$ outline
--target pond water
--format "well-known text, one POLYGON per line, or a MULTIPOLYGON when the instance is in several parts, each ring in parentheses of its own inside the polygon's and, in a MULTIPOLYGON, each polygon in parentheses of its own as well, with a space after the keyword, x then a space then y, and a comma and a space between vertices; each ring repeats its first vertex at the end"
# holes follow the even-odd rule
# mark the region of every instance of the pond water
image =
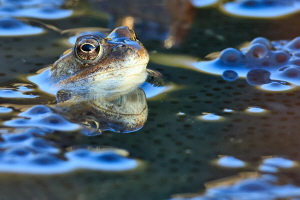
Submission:
POLYGON ((230 1, 228 5, 219 4, 214 1, 201 2, 185 0, 173 1, 116 0, 50 1, 46 4, 36 0, 20 1, 6 1, 0 2, 0 121, 0 200, 36 199, 43 200, 57 199, 96 200, 100 199, 161 200, 165 199, 206 200, 219 200, 240 199, 244 200, 283 199, 300 200, 300 156, 298 148, 300 144, 300 96, 298 82, 299 74, 299 41, 300 29, 297 25, 299 17, 299 1, 236 1, 230 1), (31 82, 37 71, 54 63, 65 50, 72 47, 78 34, 95 32, 104 36, 116 27, 123 25, 132 26, 149 52, 150 58, 148 67, 163 74, 163 84, 158 86, 146 83, 136 90, 109 101, 98 100, 100 96, 76 97, 81 101, 69 102, 69 93, 63 90, 56 97, 35 81, 31 82), (274 64, 275 68, 266 68, 266 61, 271 63, 275 60, 281 63, 274 64), (247 10, 248 16, 242 16, 239 9, 247 10), (266 16, 272 8, 276 9, 271 16, 266 16), (252 41, 263 36, 259 43, 252 41), (111 113, 105 112, 111 108, 111 113))

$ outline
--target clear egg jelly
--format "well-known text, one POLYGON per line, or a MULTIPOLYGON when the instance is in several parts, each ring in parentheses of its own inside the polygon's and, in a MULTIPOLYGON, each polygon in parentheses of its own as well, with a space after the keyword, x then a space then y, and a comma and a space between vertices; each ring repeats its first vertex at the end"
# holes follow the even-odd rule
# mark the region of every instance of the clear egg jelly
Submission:
POLYGON ((300 85, 300 59, 299 55, 300 49, 300 36, 288 42, 282 43, 284 42, 278 41, 272 42, 264 38, 260 37, 254 39, 248 46, 239 50, 234 48, 227 48, 221 52, 218 58, 210 61, 202 61, 194 64, 195 67, 201 71, 222 76, 224 80, 230 81, 234 81, 239 77, 245 77, 248 84, 255 86, 261 86, 261 89, 276 91, 288 90, 300 85))

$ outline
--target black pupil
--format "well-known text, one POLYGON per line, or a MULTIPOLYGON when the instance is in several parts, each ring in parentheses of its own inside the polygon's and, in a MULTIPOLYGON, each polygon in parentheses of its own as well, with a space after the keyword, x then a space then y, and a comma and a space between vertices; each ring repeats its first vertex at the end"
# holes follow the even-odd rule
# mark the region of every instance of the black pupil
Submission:
POLYGON ((90 44, 85 44, 81 46, 81 48, 83 51, 87 51, 88 52, 93 50, 94 49, 96 48, 92 45, 90 44))

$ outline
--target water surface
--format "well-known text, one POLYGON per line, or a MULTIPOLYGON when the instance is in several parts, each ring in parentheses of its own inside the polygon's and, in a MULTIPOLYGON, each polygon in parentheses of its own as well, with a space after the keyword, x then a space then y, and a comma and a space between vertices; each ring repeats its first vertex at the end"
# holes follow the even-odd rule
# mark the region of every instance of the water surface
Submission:
MULTIPOLYGON (((175 17, 168 14, 168 9, 162 4, 155 4, 158 17, 166 20, 160 20, 141 12, 148 5, 143 1, 132 1, 135 7, 118 7, 117 2, 92 0, 73 4, 66 8, 74 11, 72 17, 59 19, 36 19, 28 22, 31 26, 44 28, 43 35, 9 36, 0 38, 1 112, 1 124, 0 186, 1 199, 76 199, 80 200, 105 199, 141 199, 145 200, 179 198, 189 198, 184 195, 172 196, 176 194, 196 193, 199 199, 209 196, 216 199, 229 199, 235 194, 232 188, 244 195, 262 190, 254 199, 277 199, 281 198, 294 199, 299 198, 299 140, 300 97, 298 88, 286 91, 275 91, 261 90, 247 83, 245 79, 226 81, 220 76, 201 72, 187 66, 185 62, 204 60, 205 55, 231 47, 234 48, 257 37, 265 37, 271 40, 291 40, 300 34, 299 26, 295 26, 299 18, 299 14, 276 19, 256 19, 240 18, 224 14, 215 7, 195 9, 190 25, 184 37, 176 37, 182 40, 171 48, 164 41, 168 39, 169 25, 174 25, 175 17), (125 15, 134 17, 136 24, 135 28, 150 54, 149 67, 162 73, 166 83, 165 88, 149 89, 147 104, 149 108, 146 125, 135 132, 125 134, 109 131, 93 136, 88 136, 78 129, 61 130, 51 127, 36 129, 37 125, 33 127, 20 128, 4 123, 20 117, 31 121, 30 115, 18 116, 34 106, 41 105, 52 107, 56 105, 56 98, 40 90, 37 85, 27 80, 26 76, 35 74, 37 70, 55 62, 63 51, 71 47, 68 40, 75 33, 62 34, 57 30, 40 23, 51 25, 61 30, 74 28, 89 27, 113 28, 118 25, 113 19, 122 19, 125 15), (121 161, 134 161, 133 168, 118 172, 85 166, 78 167, 58 172, 52 169, 67 169, 53 167, 58 163, 64 165, 74 157, 67 152, 78 152, 75 157, 81 161, 91 158, 94 154, 88 156, 84 150, 95 153, 109 150, 110 154, 103 157, 104 161, 119 166, 121 161), (4 171, 4 163, 13 158, 21 162, 20 155, 24 155, 42 165, 45 173, 30 173, 23 167, 19 170, 4 171), (54 156, 44 159, 32 157, 37 152, 54 156), (225 185, 223 189, 218 188, 220 182, 225 185), (283 192, 289 189, 291 196, 283 192), (243 172, 252 172, 245 176, 243 172), (263 196, 268 193, 274 196, 263 196)), ((55 115, 47 109, 51 116, 55 115)), ((96 165, 100 166, 98 158, 96 165)), ((15 166, 25 166, 21 163, 15 166)), ((179 26, 178 30, 184 30, 179 26)))

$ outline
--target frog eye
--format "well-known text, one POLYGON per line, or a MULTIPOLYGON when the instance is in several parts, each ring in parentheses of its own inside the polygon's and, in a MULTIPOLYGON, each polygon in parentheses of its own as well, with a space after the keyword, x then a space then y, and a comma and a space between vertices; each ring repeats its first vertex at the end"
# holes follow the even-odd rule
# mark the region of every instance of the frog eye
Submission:
POLYGON ((86 52, 90 52, 95 50, 96 48, 93 44, 87 43, 81 45, 81 50, 86 52))
POLYGON ((79 59, 86 61, 92 61, 99 57, 102 51, 102 48, 98 41, 94 38, 90 37, 83 37, 78 40, 76 45, 75 48, 76 53, 79 59))

